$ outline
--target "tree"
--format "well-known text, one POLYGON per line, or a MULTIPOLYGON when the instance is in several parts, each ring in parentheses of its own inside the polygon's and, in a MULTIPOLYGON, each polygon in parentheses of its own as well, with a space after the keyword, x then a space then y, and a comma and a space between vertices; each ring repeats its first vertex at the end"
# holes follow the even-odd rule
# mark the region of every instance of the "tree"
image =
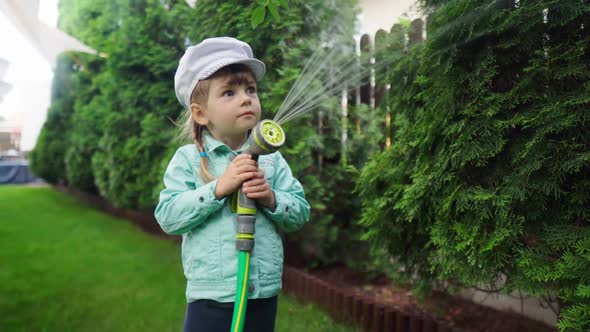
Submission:
MULTIPOLYGON (((359 182, 359 191, 365 197, 362 222, 368 228, 365 235, 374 245, 374 250, 405 267, 394 272, 416 279, 417 286, 428 289, 436 279, 464 285, 484 285, 509 291, 517 289, 539 296, 559 296, 563 305, 559 327, 563 330, 581 330, 589 328, 588 314, 590 310, 587 290, 590 273, 590 244, 588 179, 588 99, 589 39, 587 30, 589 6, 587 2, 571 1, 521 1, 517 4, 506 1, 423 1, 422 5, 431 13, 425 46, 409 52, 406 59, 415 58, 419 66, 416 74, 406 76, 415 94, 404 107, 397 107, 395 143, 392 148, 378 155, 365 168, 359 182)), ((403 92, 392 91, 391 100, 402 100, 403 92)))
POLYGON ((75 83, 75 77, 76 65, 72 59, 63 55, 58 58, 53 80, 52 84, 51 99, 51 105, 49 109, 46 121, 40 133, 35 146, 30 155, 31 169, 34 174, 53 184, 63 184, 67 183, 66 176, 63 171, 65 167, 64 162, 64 158, 69 141, 68 132, 71 126, 71 120, 75 98, 72 87, 75 83))

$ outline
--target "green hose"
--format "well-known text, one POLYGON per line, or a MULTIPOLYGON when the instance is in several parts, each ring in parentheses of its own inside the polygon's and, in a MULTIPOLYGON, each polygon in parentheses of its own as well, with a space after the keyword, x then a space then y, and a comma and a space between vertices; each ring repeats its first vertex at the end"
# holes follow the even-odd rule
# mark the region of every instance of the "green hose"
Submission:
POLYGON ((255 202, 247 197, 241 189, 232 197, 232 209, 238 214, 237 221, 236 247, 238 251, 238 264, 236 294, 232 321, 231 332, 242 332, 244 327, 248 298, 249 269, 250 257, 254 244, 254 231, 256 215, 256 209, 255 202))
POLYGON ((238 256, 238 268, 236 296, 233 315, 231 332, 239 332, 243 330, 247 305, 248 278, 249 272, 250 251, 239 251, 238 256))

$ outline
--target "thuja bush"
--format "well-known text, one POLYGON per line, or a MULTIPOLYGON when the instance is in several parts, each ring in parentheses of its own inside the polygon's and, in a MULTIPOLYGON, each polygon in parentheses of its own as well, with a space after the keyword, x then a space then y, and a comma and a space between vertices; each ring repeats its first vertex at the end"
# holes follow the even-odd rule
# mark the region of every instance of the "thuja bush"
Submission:
POLYGON ((77 65, 68 55, 63 55, 58 58, 54 74, 51 93, 51 105, 48 112, 46 121, 40 133, 35 146, 29 157, 31 165, 31 169, 34 174, 53 184, 64 184, 68 181, 64 171, 65 166, 64 160, 69 141, 68 132, 71 126, 71 118, 74 111, 75 96, 72 89, 76 82, 75 74, 77 65))
POLYGON ((547 298, 558 296, 561 308, 559 326, 560 330, 586 330, 590 328, 590 185, 589 122, 590 70, 589 3, 580 1, 421 1, 430 15, 426 41, 423 46, 407 47, 401 61, 407 65, 391 72, 392 89, 387 99, 395 115, 395 135, 392 147, 376 156, 364 169, 358 183, 358 190, 364 199, 361 223, 366 227, 365 238, 372 242, 375 255, 390 263, 390 273, 411 282, 423 290, 428 290, 436 280, 462 285, 485 285, 507 291, 517 290, 547 298))
POLYGON ((159 184, 160 160, 165 154, 172 135, 167 129, 176 112, 175 107, 177 102, 172 89, 173 77, 179 56, 184 48, 184 33, 186 26, 185 13, 190 8, 183 2, 150 1, 122 2, 118 10, 122 19, 119 29, 113 35, 106 67, 110 77, 102 88, 102 93, 105 98, 102 132, 96 152, 92 158, 92 167, 96 184, 100 193, 118 206, 130 208, 148 208, 154 205, 153 187, 159 184))
MULTIPOLYGON (((52 108, 60 121, 47 121, 44 131, 55 135, 40 143, 38 150, 45 152, 49 143, 59 148, 59 153, 50 153, 55 163, 52 167, 52 177, 82 190, 96 192, 120 207, 146 209, 155 207, 162 184, 162 175, 172 154, 183 143, 177 139, 178 129, 174 123, 184 111, 177 103, 173 89, 173 76, 178 60, 186 47, 209 37, 227 35, 247 41, 252 47, 255 54, 267 64, 267 74, 258 86, 265 118, 272 118, 309 57, 319 45, 323 33, 337 21, 350 40, 355 16, 355 0, 340 0, 334 7, 322 1, 305 2, 293 1, 286 6, 280 1, 265 7, 256 3, 240 1, 198 1, 194 10, 183 1, 159 1, 153 0, 100 2, 65 0, 59 6, 59 27, 106 55, 102 56, 71 53, 70 79, 76 84, 63 84, 63 79, 54 82, 54 88, 68 93, 67 108, 57 104, 63 102, 55 99, 52 108), (262 21, 256 16, 256 28, 253 30, 253 19, 262 8, 272 14, 262 21)), ((342 260, 342 252, 347 245, 343 238, 356 236, 359 231, 348 231, 348 227, 354 227, 352 211, 358 213, 359 199, 349 190, 343 192, 341 188, 352 188, 353 181, 342 161, 349 152, 349 164, 358 165, 357 156, 366 159, 360 136, 345 150, 340 145, 341 127, 338 103, 322 106, 323 117, 326 124, 321 135, 318 128, 319 114, 318 110, 285 125, 289 140, 281 151, 288 160, 294 173, 302 182, 314 211, 314 221, 301 233, 302 239, 314 239, 307 242, 310 261, 317 265, 342 260)))
MULTIPOLYGON (((53 156, 62 166, 57 171, 60 178, 67 179, 72 186, 85 190, 98 192, 117 206, 131 208, 153 207, 154 203, 153 189, 159 182, 160 160, 166 153, 172 134, 168 129, 170 120, 176 113, 175 107, 176 101, 171 84, 177 61, 184 48, 186 23, 185 17, 191 10, 185 2, 148 0, 142 1, 130 1, 121 0, 104 3, 85 1, 61 1, 59 8, 59 27, 73 35, 105 55, 68 54, 72 62, 71 79, 77 84, 64 84, 64 80, 54 80, 53 90, 64 90, 69 97, 70 108, 66 108, 53 102, 51 107, 62 118, 68 115, 68 122, 61 121, 59 125, 48 120, 43 130, 60 132, 60 139, 52 138, 52 144, 62 144, 64 152, 53 156)), ((37 150, 47 150, 41 146, 37 150)))
MULTIPOLYGON (((92 158, 98 150, 98 144, 104 132, 104 117, 112 110, 107 106, 110 102, 104 91, 108 85, 111 78, 106 66, 108 57, 91 54, 68 52, 69 56, 78 64, 75 74, 77 85, 69 88, 75 96, 74 107, 70 127, 66 133, 69 138, 64 160, 65 166, 64 172, 69 186, 88 192, 97 193, 98 189, 95 182, 94 171, 92 165, 92 158)), ((69 0, 61 0, 59 4, 59 17, 58 24, 59 28, 82 41, 102 54, 110 54, 111 39, 119 28, 119 10, 120 2, 100 2, 69 0)))
POLYGON ((101 79, 101 72, 104 68, 104 61, 92 55, 73 55, 86 67, 76 73, 76 77, 79 82, 75 90, 77 94, 74 104, 74 110, 71 120, 71 125, 67 132, 69 139, 64 157, 65 173, 69 186, 85 191, 95 193, 97 192, 91 161, 94 154, 97 150, 99 140, 102 135, 104 107, 108 102, 101 93, 100 89, 101 79))

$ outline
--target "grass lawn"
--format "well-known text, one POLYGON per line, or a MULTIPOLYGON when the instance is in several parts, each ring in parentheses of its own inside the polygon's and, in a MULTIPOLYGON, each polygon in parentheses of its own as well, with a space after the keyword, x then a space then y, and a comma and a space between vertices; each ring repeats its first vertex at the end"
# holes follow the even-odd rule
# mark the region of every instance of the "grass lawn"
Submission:
MULTIPOLYGON (((0 185, 0 331, 181 331, 186 303, 184 296, 185 282, 180 263, 180 245, 148 235, 126 221, 104 214, 52 189, 0 185)), ((354 331, 348 327, 337 325, 314 306, 300 304, 288 297, 281 295, 277 320, 277 331, 354 331)))

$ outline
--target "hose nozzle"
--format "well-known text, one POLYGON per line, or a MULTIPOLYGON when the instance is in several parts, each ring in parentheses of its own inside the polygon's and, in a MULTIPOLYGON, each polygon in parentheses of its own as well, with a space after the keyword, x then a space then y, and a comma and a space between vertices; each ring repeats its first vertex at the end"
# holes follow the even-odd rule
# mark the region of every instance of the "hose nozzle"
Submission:
POLYGON ((284 131, 279 124, 271 120, 266 119, 259 122, 253 129, 248 142, 249 147, 248 151, 254 155, 263 155, 272 153, 278 150, 285 142, 286 136, 284 131))

